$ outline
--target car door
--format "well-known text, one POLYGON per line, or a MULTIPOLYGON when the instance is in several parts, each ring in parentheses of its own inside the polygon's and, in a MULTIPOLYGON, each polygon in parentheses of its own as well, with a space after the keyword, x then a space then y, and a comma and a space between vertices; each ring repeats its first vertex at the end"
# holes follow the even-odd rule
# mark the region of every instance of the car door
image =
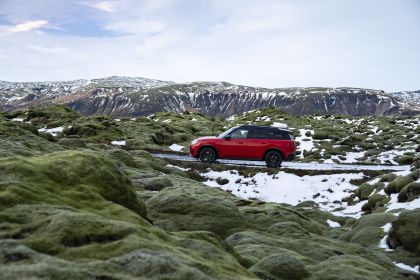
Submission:
POLYGON ((240 159, 241 158, 247 158, 248 154, 246 153, 250 152, 246 149, 245 150, 247 137, 248 136, 249 130, 248 128, 241 128, 241 127, 233 131, 223 139, 223 157, 228 158, 240 159))
POLYGON ((248 151, 248 158, 261 160, 263 157, 266 150, 267 150, 269 146, 268 133, 268 129, 263 127, 254 127, 249 130, 248 138, 246 144, 246 148, 248 151))

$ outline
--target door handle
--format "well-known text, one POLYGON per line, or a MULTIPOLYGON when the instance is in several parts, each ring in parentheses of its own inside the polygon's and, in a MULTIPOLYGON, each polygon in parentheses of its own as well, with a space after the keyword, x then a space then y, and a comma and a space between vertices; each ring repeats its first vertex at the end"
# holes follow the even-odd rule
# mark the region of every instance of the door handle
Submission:
POLYGON ((238 142, 238 144, 243 144, 243 142, 238 142))
POLYGON ((260 144, 268 144, 264 142, 262 143, 260 144))

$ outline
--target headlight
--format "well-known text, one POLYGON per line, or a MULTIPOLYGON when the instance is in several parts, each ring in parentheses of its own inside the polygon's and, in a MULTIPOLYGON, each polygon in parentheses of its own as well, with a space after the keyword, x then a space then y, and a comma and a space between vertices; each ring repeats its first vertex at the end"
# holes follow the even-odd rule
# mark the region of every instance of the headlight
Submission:
POLYGON ((192 140, 191 144, 194 145, 198 142, 198 139, 193 139, 195 140, 192 140))

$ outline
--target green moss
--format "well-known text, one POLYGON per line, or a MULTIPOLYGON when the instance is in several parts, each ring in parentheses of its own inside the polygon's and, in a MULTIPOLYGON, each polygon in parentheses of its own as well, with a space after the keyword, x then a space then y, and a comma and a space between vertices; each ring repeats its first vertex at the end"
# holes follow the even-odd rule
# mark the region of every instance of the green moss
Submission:
POLYGON ((410 165, 413 161, 413 156, 411 155, 405 155, 398 157, 398 159, 397 160, 400 165, 410 165))
POLYGON ((398 201, 401 202, 411 201, 415 199, 419 198, 420 194, 420 183, 418 182, 411 182, 401 189, 401 190, 398 195, 398 201))
POLYGON ((221 190, 208 188, 192 188, 184 185, 182 188, 172 187, 168 187, 162 190, 146 202, 150 218, 158 225, 170 231, 195 230, 205 230, 213 232, 224 238, 235 231, 245 227, 245 220, 234 203, 224 200, 218 199, 217 194, 221 190))
POLYGON ((277 279, 294 280, 298 280, 308 277, 309 273, 306 269, 305 264, 293 256, 280 254, 275 254, 266 257, 262 259, 256 264, 249 269, 262 279, 277 279))
POLYGON ((106 207, 108 201, 119 204, 145 217, 145 206, 137 199, 128 179, 112 160, 105 156, 87 151, 80 152, 70 151, 25 159, 21 158, 0 160, 0 175, 3 179, 0 183, 0 205, 0 209, 13 206, 22 202, 29 203, 37 203, 44 202, 54 204, 63 204, 78 208, 95 208, 100 209, 106 207))
POLYGON ((352 227, 350 231, 342 234, 340 238, 344 240, 357 243, 363 245, 378 245, 380 240, 385 234, 381 227, 388 223, 392 222, 395 218, 394 214, 388 213, 373 213, 375 214, 366 215, 357 220, 352 227))
POLYGON ((418 256, 420 256, 420 234, 419 236, 420 228, 420 209, 416 209, 412 211, 405 211, 400 214, 392 223, 392 227, 389 233, 389 242, 392 248, 402 246, 406 249, 414 253, 418 256))

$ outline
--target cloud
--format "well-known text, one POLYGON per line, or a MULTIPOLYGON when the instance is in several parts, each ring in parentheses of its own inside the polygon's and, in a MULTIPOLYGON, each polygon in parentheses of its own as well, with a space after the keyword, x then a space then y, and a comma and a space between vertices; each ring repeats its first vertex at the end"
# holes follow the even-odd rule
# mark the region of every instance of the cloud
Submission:
POLYGON ((116 8, 118 4, 118 1, 88 1, 90 2, 85 2, 84 5, 94 8, 101 11, 111 13, 116 12, 116 8))
POLYGON ((152 34, 161 32, 165 30, 166 26, 164 22, 158 21, 152 21, 141 18, 139 19, 127 20, 111 22, 104 25, 103 28, 106 30, 122 33, 137 34, 152 34))
POLYGON ((234 83, 267 87, 306 86, 350 86, 375 88, 387 90, 414 89, 420 88, 417 75, 420 71, 420 54, 416 48, 420 43, 418 2, 407 2, 403 4, 385 0, 355 1, 323 0, 264 0, 257 3, 253 0, 117 0, 79 0, 69 1, 39 0, 37 5, 21 0, 0 0, 0 24, 11 22, 27 22, 31 19, 42 19, 48 22, 44 25, 14 26, 6 25, 0 26, 0 34, 14 27, 13 36, 4 36, 0 45, 0 76, 5 80, 63 80, 114 75, 141 76, 182 82, 198 80, 222 80, 234 83), (43 28, 37 32, 22 32, 33 28, 43 28), (393 18, 393 24, 389 26, 389 18, 393 18))
POLYGON ((40 29, 44 27, 48 24, 48 21, 46 20, 37 20, 33 21, 29 21, 22 23, 16 25, 8 29, 8 32, 13 33, 23 32, 33 30, 40 29))

